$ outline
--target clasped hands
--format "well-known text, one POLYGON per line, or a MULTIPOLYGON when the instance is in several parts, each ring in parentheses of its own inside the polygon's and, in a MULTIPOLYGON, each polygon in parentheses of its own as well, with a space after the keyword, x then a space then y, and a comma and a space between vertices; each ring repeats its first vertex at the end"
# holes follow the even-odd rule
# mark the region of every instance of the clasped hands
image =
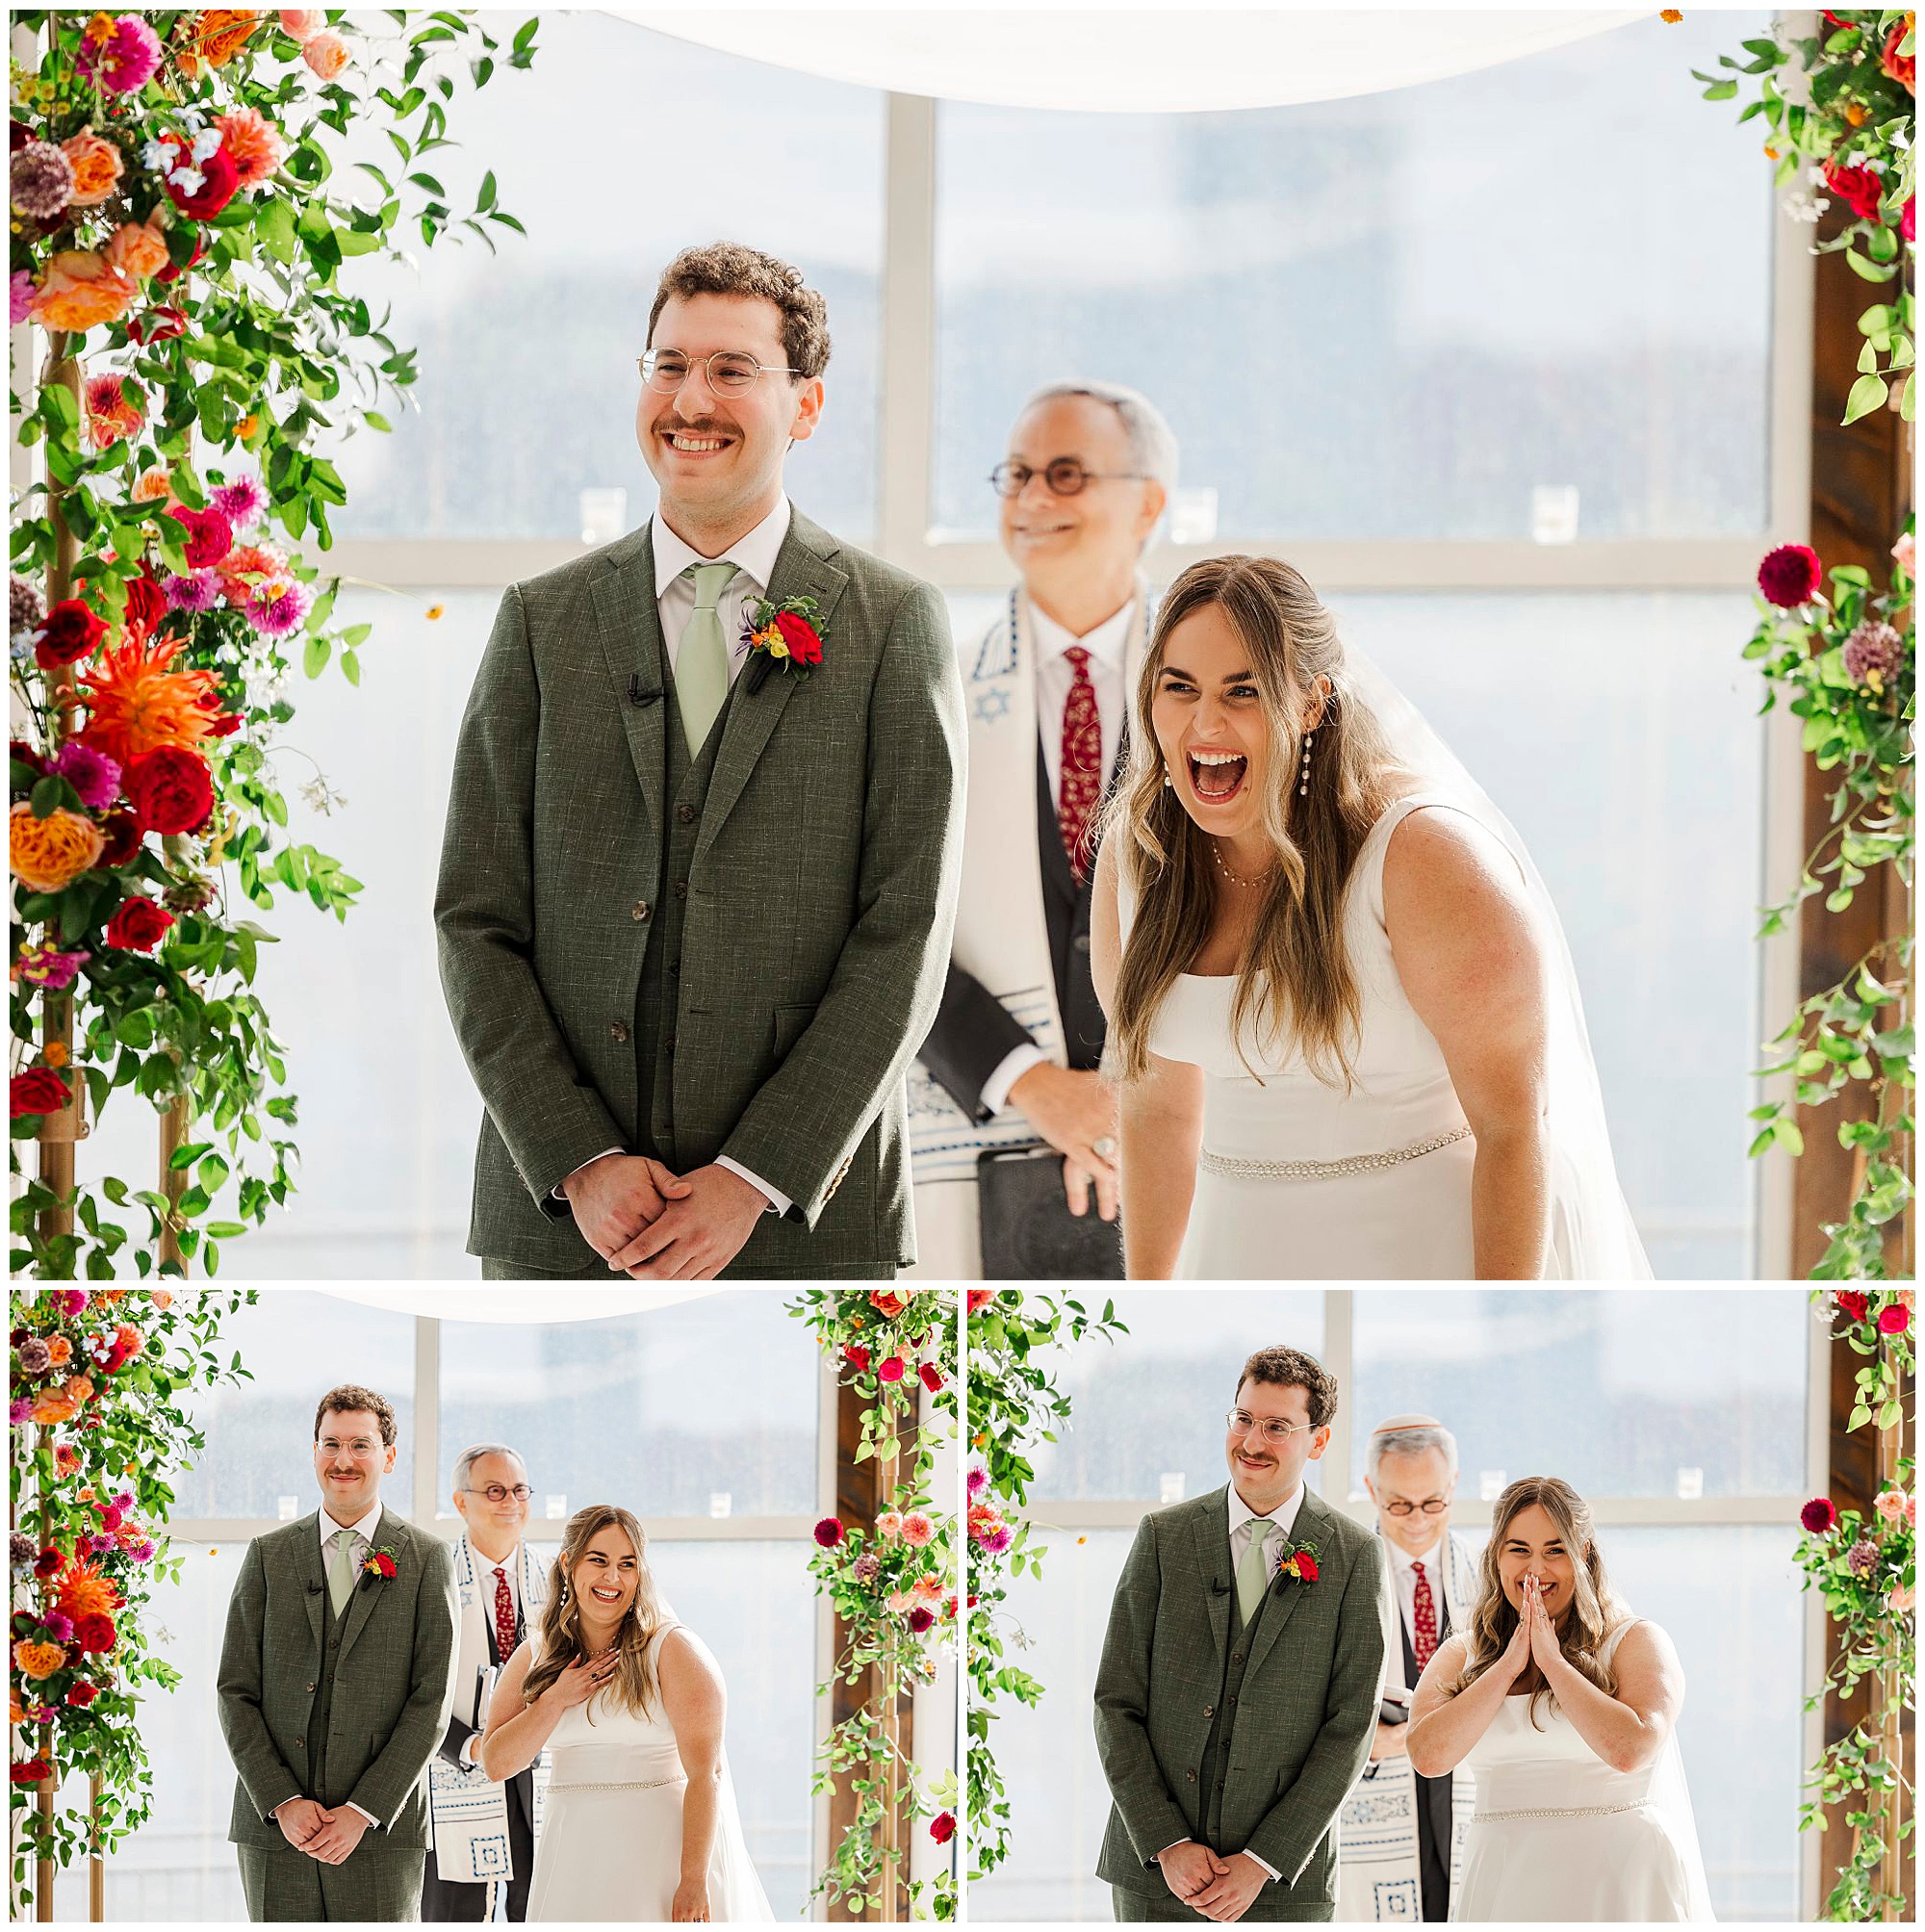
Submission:
POLYGON ((1185 1841, 1160 1853, 1157 1862, 1173 1895, 1202 1915, 1219 1922, 1233 1922, 1241 1919, 1270 1878, 1265 1868, 1246 1853, 1237 1852, 1224 1860, 1195 1841, 1185 1841))
POLYGON ((1522 1609, 1516 1628, 1500 1662, 1512 1683, 1532 1663, 1554 1690, 1558 1674, 1572 1669, 1563 1652, 1557 1633, 1544 1604, 1540 1580, 1527 1574, 1521 1581, 1522 1609))
POLYGON ((292 1846, 320 1861, 339 1866, 352 1853, 370 1823, 366 1816, 346 1804, 330 1809, 308 1797, 296 1797, 281 1805, 272 1816, 292 1846))
POLYGON ((759 1190, 730 1169, 710 1164, 680 1177, 653 1158, 610 1153, 573 1172, 561 1185, 578 1229, 611 1270, 638 1279, 710 1279, 732 1260, 771 1203, 759 1190))

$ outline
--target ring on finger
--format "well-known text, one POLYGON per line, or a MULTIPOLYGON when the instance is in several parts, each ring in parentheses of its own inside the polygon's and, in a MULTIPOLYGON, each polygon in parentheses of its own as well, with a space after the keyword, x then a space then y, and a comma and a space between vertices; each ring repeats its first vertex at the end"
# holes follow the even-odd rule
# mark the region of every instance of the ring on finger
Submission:
POLYGON ((1112 1160, 1117 1152, 1118 1143, 1115 1136, 1106 1134, 1096 1138, 1091 1145, 1092 1152, 1101 1159, 1107 1161, 1112 1160))

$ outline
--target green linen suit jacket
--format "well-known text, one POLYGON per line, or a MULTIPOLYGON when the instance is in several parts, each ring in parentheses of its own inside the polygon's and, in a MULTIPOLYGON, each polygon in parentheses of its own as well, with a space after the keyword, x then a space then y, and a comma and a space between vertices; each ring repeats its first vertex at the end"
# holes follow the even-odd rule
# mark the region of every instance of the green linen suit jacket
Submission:
MULTIPOLYGON (((1288 1896, 1270 1916, 1328 1919, 1335 1894, 1335 1820, 1369 1758, 1384 1668, 1384 1556, 1377 1538, 1306 1490, 1292 1535, 1295 1545, 1314 1544, 1320 1574, 1315 1584, 1278 1577, 1246 1661, 1234 1731, 1229 1735, 1219 1856, 1247 1849, 1279 1872, 1288 1896)), ((1095 1732, 1114 1803, 1097 1867, 1099 1876, 1126 1891, 1157 1899, 1169 1896, 1155 1856, 1178 1840, 1205 1841, 1201 1765, 1223 1683, 1235 1588, 1226 1488, 1144 1516, 1118 1583, 1095 1685, 1095 1732)))
MULTIPOLYGON (((839 542, 795 511, 768 587, 770 599, 808 594, 818 604, 824 660, 805 679, 778 670, 752 692, 744 670, 730 701, 686 886, 673 1070, 673 1146, 654 1151, 682 1173, 726 1154, 790 1198, 790 1216, 764 1215, 729 1272, 740 1275, 891 1271, 914 1260, 906 1154, 906 1069, 939 1007, 959 887, 965 750, 961 682, 942 597, 930 585, 839 542)), ((633 1022, 652 900, 663 889, 666 702, 633 702, 666 685, 650 531, 648 528, 507 591, 459 733, 436 906, 442 978, 454 1026, 484 1105, 468 1251, 546 1269, 576 1270, 597 1257, 551 1192, 580 1164, 614 1146, 641 1150, 651 1096, 639 1094, 633 1022)))
POLYGON ((230 1601, 218 1681, 220 1725, 238 1773, 228 1836, 231 1842, 268 1848, 287 1843, 270 1812, 292 1796, 309 1796, 331 1807, 348 1801, 381 1822, 362 1842, 424 1852, 430 1842, 425 1769, 443 1739, 452 1699, 458 1609, 450 1554, 444 1543, 384 1507, 373 1543, 394 1556, 398 1573, 390 1580, 362 1575, 342 1616, 325 1756, 326 1793, 305 1790, 306 1733, 321 1670, 325 1573, 318 1513, 256 1538, 248 1545, 230 1601))

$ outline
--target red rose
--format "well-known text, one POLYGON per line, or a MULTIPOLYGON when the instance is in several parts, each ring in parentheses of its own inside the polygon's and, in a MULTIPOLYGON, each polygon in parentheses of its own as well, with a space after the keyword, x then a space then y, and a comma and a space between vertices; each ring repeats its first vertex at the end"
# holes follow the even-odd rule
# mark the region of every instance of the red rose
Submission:
POLYGON ((124 621, 126 631, 143 636, 150 634, 167 616, 168 608, 165 595, 151 578, 143 571, 127 583, 124 621))
POLYGON ((861 1345, 853 1344, 844 1346, 841 1352, 844 1360, 859 1372, 864 1372, 869 1368, 870 1357, 868 1349, 861 1345))
POLYGON ((1758 580, 1760 591, 1769 603, 1782 608, 1795 608, 1810 601, 1818 592, 1823 568, 1817 554, 1806 545, 1789 544, 1778 547, 1769 553, 1760 564, 1758 580))
POLYGON ((1888 1304, 1880 1311, 1876 1325, 1879 1332, 1886 1335, 1894 1335, 1906 1332, 1911 1325, 1911 1312, 1903 1303, 1895 1301, 1888 1304))
POLYGON ((90 1681, 82 1680, 71 1687, 64 1701, 69 1706, 85 1708, 92 1703, 99 1693, 99 1687, 90 1681))
POLYGON ((205 235, 196 230, 192 250, 185 264, 175 264, 170 260, 168 265, 156 272, 154 280, 161 284, 170 284, 201 260, 205 251, 205 235))
POLYGON ((54 605, 46 616, 43 631, 36 645, 36 662, 43 669, 71 664, 90 655, 105 636, 108 626, 79 598, 67 598, 54 605))
POLYGON ((129 339, 138 345, 156 343, 182 335, 187 328, 188 319, 182 310, 172 305, 159 305, 148 310, 145 315, 133 318, 126 325, 129 339))
POLYGON ((75 1640, 80 1650, 87 1653, 103 1654, 113 1650, 117 1640, 117 1633, 112 1618, 103 1612, 90 1611, 75 1620, 75 1640))
POLYGON ((110 946, 142 953, 152 951, 174 922, 173 914, 150 900, 137 896, 124 899, 110 918, 105 933, 106 943, 110 946))
POLYGON ((945 1811, 932 1820, 929 1827, 930 1836, 937 1843, 947 1843, 954 1836, 956 1829, 956 1820, 953 1812, 945 1811))
POLYGON ((931 1394, 938 1393, 944 1385, 944 1378, 934 1363, 924 1363, 920 1368, 918 1373, 923 1383, 931 1394))
POLYGON ((39 1784, 52 1776, 50 1767, 44 1761, 38 1758, 11 1765, 11 1782, 14 1785, 39 1784))
POLYGON ((892 1290, 871 1291, 868 1298, 875 1308, 886 1319, 892 1319, 901 1314, 908 1305, 909 1298, 908 1293, 892 1290))
POLYGON ((45 1580, 58 1574, 64 1566, 64 1559, 59 1550, 47 1546, 39 1552, 34 1566, 35 1577, 45 1580))
POLYGON ((1823 171, 1826 184, 1861 219, 1879 219, 1879 204, 1884 192, 1884 182, 1880 176, 1866 167, 1841 166, 1835 162, 1826 162, 1823 171))
POLYGON ((880 1380, 886 1382, 897 1382, 903 1379, 906 1370, 901 1356, 891 1355, 881 1364, 877 1372, 880 1380))
POLYGON ((1307 1552, 1299 1552, 1295 1558, 1298 1574, 1302 1581, 1313 1583, 1319 1579, 1319 1570, 1314 1557, 1307 1552))
POLYGON ((240 729, 244 721, 240 714, 231 712, 218 712, 210 726, 208 735, 216 737, 223 737, 231 734, 240 729))
POLYGON ((64 1080, 54 1069, 37 1065, 11 1078, 10 1093, 10 1118, 16 1119, 52 1113, 67 1105, 70 1095, 64 1080))
POLYGON ((139 820, 134 812, 122 807, 116 807, 100 821, 105 842, 95 869, 108 870, 118 868, 131 861, 142 846, 143 833, 139 820))
POLYGON ((162 746, 133 760, 123 782, 125 795, 135 811, 142 831, 167 835, 195 832, 206 823, 213 810, 214 796, 209 767, 197 753, 180 746, 162 746))
POLYGON ((1881 57, 1881 66, 1884 73, 1904 87, 1910 92, 1915 95, 1916 56, 1902 56, 1898 50, 1911 30, 1909 14, 1906 19, 1894 23, 1885 42, 1881 57))
POLYGON ((1835 1301, 1854 1323, 1862 1323, 1868 1319, 1869 1309, 1868 1294, 1861 1291, 1840 1290, 1835 1292, 1835 1301))
POLYGON ((228 519, 218 511, 211 508, 196 510, 184 505, 173 505, 166 513, 181 524, 189 535, 184 554, 191 568, 199 568, 214 565, 225 558, 233 547, 233 530, 228 519))
POLYGON ((808 620, 794 611, 781 611, 775 617, 775 627, 788 648, 790 660, 804 668, 819 664, 822 660, 822 646, 820 636, 808 620))
POLYGON ((927 1607, 919 1606, 911 1610, 906 1620, 908 1627, 912 1634, 919 1635, 931 1628, 936 1621, 934 1613, 927 1607))
POLYGON ((1819 1497, 1809 1501, 1800 1510, 1800 1521, 1806 1531, 1814 1535, 1827 1533, 1836 1526, 1838 1519, 1836 1509, 1828 1497, 1819 1497))
POLYGON ((384 1551, 377 1551, 369 1558, 369 1566, 374 1574, 385 1580, 393 1579, 398 1572, 394 1558, 384 1551))
POLYGON ((27 741, 13 738, 10 742, 10 760, 26 764, 35 771, 44 773, 48 767, 47 760, 27 741))
MULTIPOLYGON (((167 193, 184 214, 198 221, 209 219, 220 213, 238 190, 240 170, 224 145, 204 161, 195 164, 203 177, 201 188, 190 194, 170 180, 167 184, 167 193)), ((176 136, 163 136, 163 142, 172 147, 185 148, 185 144, 176 136)))

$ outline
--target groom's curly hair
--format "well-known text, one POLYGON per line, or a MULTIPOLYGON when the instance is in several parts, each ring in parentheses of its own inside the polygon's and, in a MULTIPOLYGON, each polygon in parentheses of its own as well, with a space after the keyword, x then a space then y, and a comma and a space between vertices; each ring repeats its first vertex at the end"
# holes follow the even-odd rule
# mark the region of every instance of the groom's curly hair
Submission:
POLYGON ((1248 1381, 1281 1387, 1297 1386, 1305 1390, 1308 1418, 1312 1428, 1320 1429, 1328 1425, 1338 1411, 1339 1382, 1315 1356, 1301 1351, 1282 1345, 1256 1350, 1246 1360, 1238 1378, 1238 1391, 1248 1381))
POLYGON ((819 376, 830 359, 831 348, 825 296, 807 286, 801 270, 782 260, 740 244, 719 241, 706 245, 683 248, 664 270, 650 312, 647 342, 651 344, 662 309, 671 297, 689 298, 703 294, 759 298, 773 303, 781 313, 780 331, 786 362, 796 381, 819 376))

